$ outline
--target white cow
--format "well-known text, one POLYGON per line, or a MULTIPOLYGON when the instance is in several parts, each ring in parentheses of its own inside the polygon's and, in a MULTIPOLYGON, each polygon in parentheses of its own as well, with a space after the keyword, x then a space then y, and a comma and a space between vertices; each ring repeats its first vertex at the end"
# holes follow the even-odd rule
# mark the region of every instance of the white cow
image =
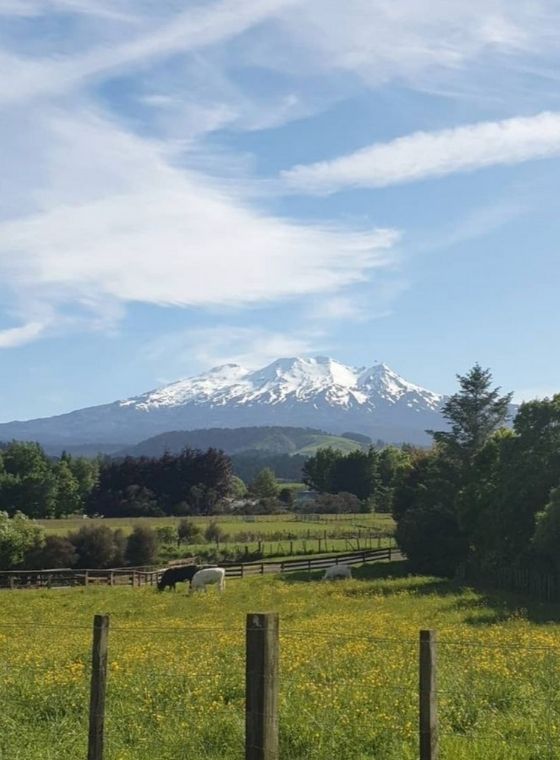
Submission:
POLYGON ((223 592, 225 588, 225 569, 218 567, 209 567, 198 570, 192 578, 191 587, 193 592, 202 589, 206 590, 206 586, 216 584, 220 592, 223 592))
POLYGON ((351 579, 352 575, 350 566, 343 564, 335 564, 327 568, 323 577, 323 580, 346 579, 351 579))

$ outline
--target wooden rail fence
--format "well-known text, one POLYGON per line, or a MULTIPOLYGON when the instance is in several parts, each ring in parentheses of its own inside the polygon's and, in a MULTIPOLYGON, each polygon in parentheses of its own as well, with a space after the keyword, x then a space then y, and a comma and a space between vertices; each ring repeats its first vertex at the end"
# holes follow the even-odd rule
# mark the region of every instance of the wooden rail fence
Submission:
MULTIPOLYGON (((51 588, 98 585, 119 586, 155 586, 166 568, 140 569, 131 568, 117 569, 86 569, 78 570, 66 568, 62 569, 17 571, 0 571, 0 589, 51 588)), ((401 556, 395 547, 338 553, 317 557, 249 562, 221 562, 220 566, 225 567, 227 578, 239 578, 272 573, 301 572, 311 572, 324 569, 333 564, 357 565, 372 562, 390 560, 401 556)))
POLYGON ((332 554, 320 557, 262 561, 242 563, 232 563, 224 562, 220 565, 226 569, 226 576, 233 578, 272 573, 301 572, 309 572, 325 569, 334 564, 358 565, 370 562, 390 560, 401 556, 395 547, 332 554))

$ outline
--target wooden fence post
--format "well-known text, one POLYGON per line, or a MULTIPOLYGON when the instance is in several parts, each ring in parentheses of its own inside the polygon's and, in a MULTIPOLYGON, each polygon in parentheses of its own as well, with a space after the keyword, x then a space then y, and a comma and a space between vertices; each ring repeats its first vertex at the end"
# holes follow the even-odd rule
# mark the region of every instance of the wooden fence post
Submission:
POLYGON ((419 732, 420 760, 438 760, 438 727, 437 704, 437 636, 435 630, 420 630, 419 661, 419 732))
POLYGON ((104 746, 104 726, 107 673, 107 662, 109 619, 109 615, 96 615, 94 618, 93 631, 92 666, 90 700, 88 746, 87 760, 103 760, 104 746))
POLYGON ((278 760, 278 708, 279 630, 279 617, 277 613, 248 614, 246 621, 246 727, 245 760, 278 760))

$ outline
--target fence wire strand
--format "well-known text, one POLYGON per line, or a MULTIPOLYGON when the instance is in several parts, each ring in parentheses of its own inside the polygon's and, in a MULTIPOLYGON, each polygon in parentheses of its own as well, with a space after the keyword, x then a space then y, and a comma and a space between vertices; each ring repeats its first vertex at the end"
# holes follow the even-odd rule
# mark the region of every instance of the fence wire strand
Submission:
MULTIPOLYGON (((223 626, 147 627, 111 626, 107 710, 108 759, 117 758, 115 747, 164 747, 183 747, 201 760, 241 759, 244 721, 244 628, 223 626), (183 637, 173 655, 179 668, 158 660, 162 651, 159 642, 161 635, 183 637), (192 636, 204 643, 210 658, 207 668, 198 662, 192 671, 192 636), (228 727, 230 750, 222 748, 212 730, 212 715, 220 725, 228 727), (214 641, 215 635, 226 636, 223 653, 214 641), (121 662, 123 654, 129 653, 131 659, 121 662), (130 701, 130 684, 136 699, 130 701)), ((288 626, 280 629, 280 709, 281 745, 288 760, 329 760, 341 756, 352 760, 358 731, 362 755, 383 758, 383 742, 390 736, 407 758, 416 746, 417 668, 417 639, 402 637, 387 638, 288 626), (313 642, 304 649, 297 644, 313 642)), ((515 758, 560 758, 560 693, 555 693, 560 669, 560 648, 513 641, 505 645, 450 638, 438 642, 441 760, 452 760, 452 742, 469 743, 476 758, 484 756, 478 746, 499 752, 503 743, 520 749, 515 758), (512 673, 502 695, 477 667, 476 650, 502 656, 512 673), (526 677, 522 652, 538 652, 550 658, 550 668, 543 670, 536 682, 526 677), (519 737, 519 715, 526 721, 526 738, 519 737)), ((91 672, 88 637, 69 649, 68 662, 49 662, 46 650, 44 664, 0 660, 0 686, 10 680, 9 687, 16 694, 21 674, 26 674, 26 689, 43 688, 52 675, 49 690, 70 689, 68 700, 81 696, 85 702, 78 710, 84 715, 91 672), (64 681, 73 664, 77 666, 70 687, 64 681)), ((0 630, 49 632, 56 628, 76 632, 91 631, 91 625, 50 625, 29 621, 0 623, 0 630)), ((0 719, 0 733, 16 743, 18 714, 6 709, 0 719)), ((66 742, 75 749, 84 736, 83 727, 66 742)), ((74 711, 69 709, 68 716, 61 712, 56 719, 65 727, 74 711)), ((8 759, 11 755, 2 738, 0 748, 8 759)))

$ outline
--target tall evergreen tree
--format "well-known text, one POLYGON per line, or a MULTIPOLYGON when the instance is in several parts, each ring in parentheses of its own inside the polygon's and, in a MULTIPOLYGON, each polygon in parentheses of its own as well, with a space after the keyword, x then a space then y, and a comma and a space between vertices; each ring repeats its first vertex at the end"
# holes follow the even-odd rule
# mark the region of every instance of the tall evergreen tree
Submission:
POLYGON ((452 426, 450 431, 430 432, 436 442, 444 447, 448 454, 465 464, 469 464, 473 458, 482 448, 494 432, 503 426, 508 416, 508 410, 513 394, 500 395, 500 388, 491 388, 492 376, 490 369, 483 369, 478 363, 465 375, 457 375, 460 387, 459 391, 451 396, 443 406, 442 413, 452 426))
POLYGON ((274 497, 278 494, 279 486, 274 472, 269 468, 263 468, 258 474, 250 486, 251 493, 260 498, 270 498, 274 497))

